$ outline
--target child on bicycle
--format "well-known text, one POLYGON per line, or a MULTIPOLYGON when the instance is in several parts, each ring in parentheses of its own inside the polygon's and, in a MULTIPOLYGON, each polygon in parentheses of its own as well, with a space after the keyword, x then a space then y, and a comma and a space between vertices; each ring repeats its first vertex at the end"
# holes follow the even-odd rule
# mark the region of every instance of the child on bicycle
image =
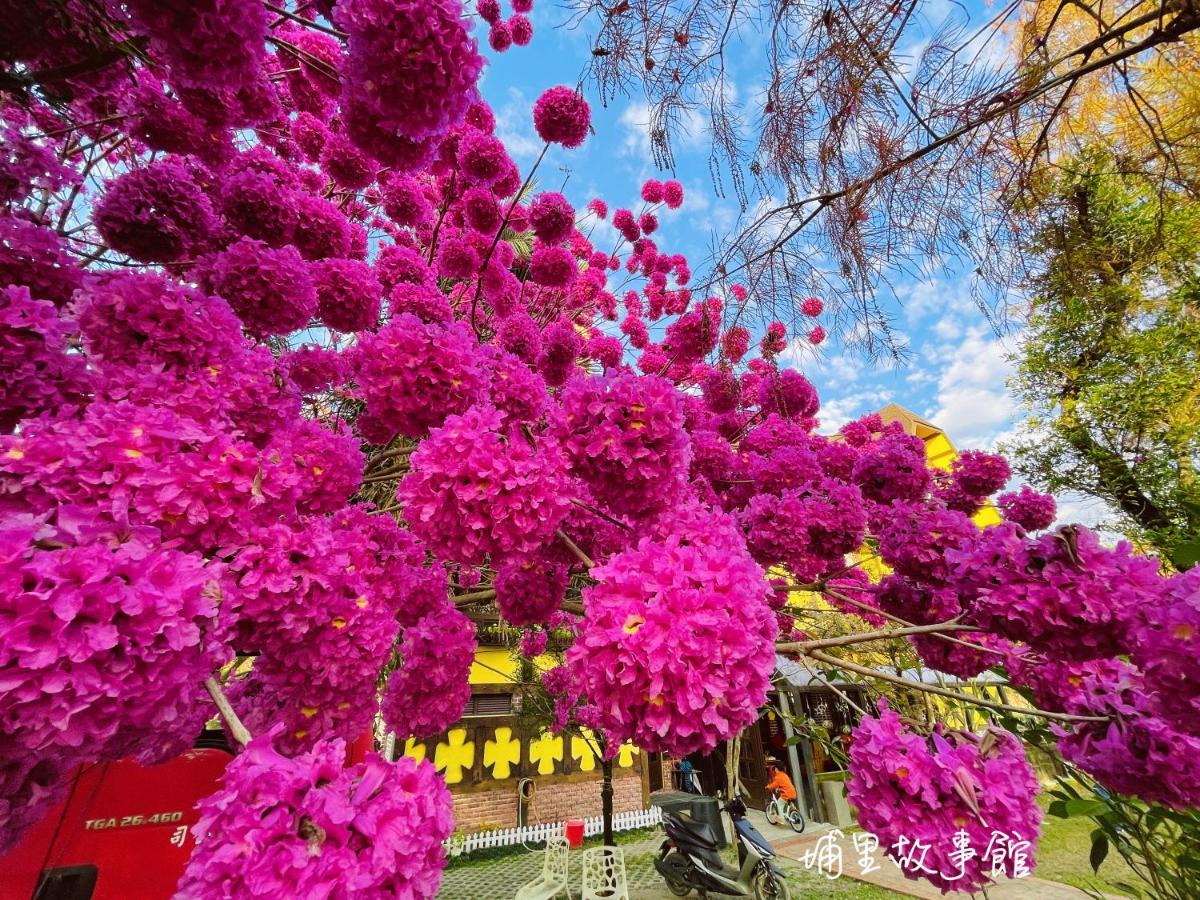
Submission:
POLYGON ((782 769, 781 764, 775 760, 769 760, 766 765, 766 771, 769 779, 766 785, 766 790, 770 793, 778 793, 779 797, 786 802, 794 802, 797 798, 797 793, 792 781, 782 769))

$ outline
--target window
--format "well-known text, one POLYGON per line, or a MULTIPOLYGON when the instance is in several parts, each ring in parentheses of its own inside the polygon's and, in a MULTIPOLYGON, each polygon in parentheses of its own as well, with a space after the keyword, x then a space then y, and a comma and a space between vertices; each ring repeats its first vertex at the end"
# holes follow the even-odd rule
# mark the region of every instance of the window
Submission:
POLYGON ((90 900, 95 888, 98 872, 97 866, 91 864, 52 869, 43 874, 35 894, 36 900, 90 900))
POLYGON ((508 716, 513 713, 513 695, 508 693, 500 694, 473 694, 464 710, 463 717, 508 716))

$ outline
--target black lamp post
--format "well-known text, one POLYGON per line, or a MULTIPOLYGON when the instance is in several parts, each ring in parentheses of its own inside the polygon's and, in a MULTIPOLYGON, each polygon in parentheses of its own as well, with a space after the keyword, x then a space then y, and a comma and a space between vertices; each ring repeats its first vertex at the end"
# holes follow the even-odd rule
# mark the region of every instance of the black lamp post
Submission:
POLYGON ((609 846, 614 846, 613 827, 613 785, 612 781, 613 765, 611 759, 602 760, 603 777, 601 791, 604 845, 609 846))

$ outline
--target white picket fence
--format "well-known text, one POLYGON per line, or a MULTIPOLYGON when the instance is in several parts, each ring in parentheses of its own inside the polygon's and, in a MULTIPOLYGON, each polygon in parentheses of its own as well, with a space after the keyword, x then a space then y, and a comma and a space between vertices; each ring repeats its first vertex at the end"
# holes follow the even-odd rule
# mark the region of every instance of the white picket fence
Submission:
MULTIPOLYGON (((449 853, 454 856, 470 853, 479 849, 509 846, 525 843, 545 842, 549 838, 561 836, 565 833, 565 822, 556 822, 479 832, 448 840, 445 845, 449 853)), ((662 822, 662 808, 652 806, 647 809, 616 813, 613 818, 613 832, 656 826, 662 822)), ((601 834, 603 830, 602 816, 594 816, 584 819, 584 834, 589 837, 601 834)))

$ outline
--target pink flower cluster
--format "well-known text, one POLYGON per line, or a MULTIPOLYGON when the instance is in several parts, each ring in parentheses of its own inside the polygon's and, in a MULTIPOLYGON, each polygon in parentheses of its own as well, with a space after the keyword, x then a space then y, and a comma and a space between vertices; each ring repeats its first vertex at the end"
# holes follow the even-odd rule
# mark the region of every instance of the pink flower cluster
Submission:
POLYGON ((1015 666, 1015 678, 1032 686, 1036 696, 1049 705, 1073 714, 1106 717, 1101 721, 1073 723, 1070 730, 1059 729, 1058 747, 1063 756, 1115 791, 1181 810, 1200 804, 1200 735, 1196 734, 1195 720, 1188 719, 1182 729, 1160 716, 1157 696, 1147 691, 1147 685, 1136 668, 1118 659, 1076 664, 1051 663, 1041 666, 1015 666))
POLYGON ((760 409, 767 413, 776 412, 785 419, 807 419, 815 415, 819 406, 819 399, 815 388, 801 373, 793 369, 784 369, 763 379, 759 386, 759 395, 760 409))
POLYGON ((1132 658, 1143 670, 1147 688, 1156 695, 1158 710, 1174 726, 1200 736, 1200 566, 1170 577, 1159 602, 1144 602, 1137 607, 1132 658))
MULTIPOLYGON (((1143 713, 1108 723, 1079 726, 1059 740, 1059 750, 1066 759, 1093 775, 1106 786, 1119 793, 1139 797, 1147 802, 1182 810, 1200 805, 1200 737, 1177 729, 1156 715, 1143 713)), ((1111 686, 1105 686, 1105 692, 1114 690, 1111 686)))
POLYGON ((385 327, 361 340, 354 353, 355 373, 366 411, 358 426, 365 437, 375 443, 386 443, 398 434, 414 438, 423 436, 431 429, 443 423, 448 415, 464 411, 483 391, 484 377, 470 332, 461 325, 425 324, 411 314, 401 314, 385 327))
POLYGON ((450 607, 445 607, 430 614, 405 631, 400 647, 401 662, 389 677, 383 696, 382 712, 385 722, 401 737, 428 738, 440 733, 460 719, 471 694, 469 676, 475 653, 475 625, 460 612, 450 607))
POLYGON ((203 264, 201 268, 201 282, 203 287, 227 300, 249 332, 258 337, 289 333, 305 326, 317 310, 318 296, 307 265, 295 248, 290 245, 275 249, 260 241, 244 238, 203 264))
POLYGON ((1082 528, 1066 528, 1035 538, 1025 538, 1020 527, 1006 523, 985 530, 972 550, 948 550, 947 559, 953 568, 951 581, 964 600, 971 621, 999 634, 1065 660, 1084 660, 1113 656, 1129 649, 1131 617, 1141 605, 1158 602, 1163 589, 1157 561, 1136 555, 1124 541, 1112 550, 1103 547, 1094 533, 1082 528))
POLYGON ((642 517, 656 514, 676 501, 683 490, 690 460, 689 442, 682 426, 682 409, 678 393, 668 381, 657 377, 622 374, 611 377, 572 380, 562 392, 563 419, 558 435, 573 472, 586 483, 593 496, 618 516, 642 517))
POLYGON ((630 740, 647 751, 665 750, 679 756, 711 749, 752 722, 765 698, 774 666, 775 618, 766 602, 768 588, 761 569, 741 547, 736 527, 728 517, 705 512, 688 528, 674 530, 662 537, 645 537, 591 572, 598 582, 584 591, 585 623, 583 632, 567 653, 568 666, 577 674, 597 720, 612 742, 630 740))
POLYGON ((982 506, 985 498, 999 490, 1006 484, 1011 475, 1011 470, 1007 462, 1002 456, 975 450, 969 450, 961 453, 953 462, 948 477, 940 474, 936 480, 935 489, 937 494, 949 508, 971 515, 975 514, 982 506))
POLYGON ((358 146, 382 164, 405 172, 417 168, 443 135, 464 118, 470 104, 483 63, 462 14, 462 4, 448 0, 338 0, 333 21, 348 34, 346 59, 342 67, 342 104, 348 133, 358 146))
POLYGON ((67 354, 67 344, 70 324, 60 318, 53 304, 33 298, 26 287, 12 286, 0 289, 0 370, 5 373, 5 390, 0 403, 0 433, 9 433, 20 420, 46 412, 57 412, 70 404, 80 402, 87 387, 85 364, 81 357, 67 354))
POLYGON ((878 534, 880 556, 894 571, 919 583, 937 587, 947 584, 951 573, 946 551, 970 551, 980 532, 967 515, 951 509, 942 509, 932 504, 905 502, 895 502, 891 506, 878 534))
POLYGON ((156 0, 127 0, 126 6, 134 16, 135 24, 148 33, 151 40, 151 50, 169 65, 173 81, 180 86, 204 89, 238 89, 257 79, 265 54, 264 42, 269 13, 262 5, 251 0, 198 0, 194 2, 160 2, 156 0))
MULTIPOLYGON (((859 812, 859 824, 878 838, 880 845, 912 880, 922 876, 941 889, 976 892, 990 884, 993 860, 984 857, 995 831, 1005 832, 1011 843, 1026 841, 1028 867, 1032 869, 1042 814, 1034 798, 1039 786, 1020 741, 1006 731, 993 728, 980 735, 961 733, 923 737, 907 729, 885 700, 879 700, 879 717, 865 717, 854 731, 850 752, 851 768, 847 799, 859 812), (956 836, 964 834, 977 856, 956 859, 956 836), (910 865, 919 858, 926 871, 910 865)), ((998 861, 1000 869, 1012 877, 1016 861, 1010 856, 998 861)))
POLYGON ((186 166, 176 158, 168 157, 140 168, 133 169, 110 182, 94 213, 96 228, 112 248, 140 262, 163 263, 194 255, 203 250, 217 226, 212 206, 186 166))
POLYGON ((526 631, 522 636, 519 645, 519 649, 522 655, 532 659, 537 657, 546 652, 549 642, 549 634, 544 631, 526 631))
POLYGON ((943 640, 931 635, 914 635, 909 638, 918 654, 926 665, 936 671, 949 674, 961 679, 973 679, 985 671, 1003 664, 1012 645, 1003 638, 984 632, 957 635, 961 643, 943 640))
POLYGON ((569 576, 569 566, 563 563, 535 555, 511 557, 498 567, 494 583, 497 604, 502 617, 511 625, 522 626, 545 623, 563 602, 569 576))
POLYGON ((505 433, 501 415, 493 409, 477 406, 463 414, 451 416, 425 440, 411 458, 412 471, 402 479, 396 495, 405 506, 404 516, 413 532, 443 559, 466 564, 482 564, 489 555, 496 559, 535 552, 549 540, 566 515, 571 491, 562 458, 554 445, 544 442, 533 448, 521 435, 505 433))
POLYGON ((174 370, 219 366, 241 348, 241 322, 223 298, 211 296, 166 278, 146 273, 92 279, 79 294, 80 326, 85 335, 90 358, 131 367, 155 368, 159 366, 174 370))
POLYGON ((888 436, 865 450, 854 465, 853 480, 861 489, 867 499, 886 504, 894 500, 918 500, 924 497, 931 484, 931 476, 926 466, 924 443, 916 438, 888 436))
POLYGON ((86 754, 149 752, 182 725, 185 732, 195 726, 199 684, 228 659, 226 610, 221 605, 226 588, 220 564, 207 564, 200 556, 160 547, 153 531, 142 527, 122 540, 120 531, 76 509, 73 520, 61 512, 57 531, 32 520, 12 520, 0 533, 0 616, 8 624, 0 638, 0 729, 25 752, 36 758, 70 748, 86 754))
POLYGON ((271 746, 271 735, 260 735, 226 769, 217 792, 200 803, 200 818, 196 825, 197 846, 177 887, 178 898, 196 900, 217 896, 269 896, 347 898, 354 897, 398 897, 431 898, 437 894, 445 859, 442 844, 453 828, 451 795, 430 762, 401 757, 393 764, 370 752, 362 763, 345 769, 345 744, 339 740, 319 743, 311 752, 292 758, 283 757, 271 746))
POLYGON ((1019 491, 1002 494, 997 498, 997 503, 1006 521, 1019 525, 1028 531, 1039 531, 1049 527, 1054 522, 1057 510, 1055 501, 1052 496, 1035 492, 1027 485, 1023 485, 1019 491))
POLYGON ((559 143, 568 148, 575 148, 581 145, 586 138, 590 127, 590 107, 579 93, 565 86, 556 86, 545 91, 535 103, 533 112, 535 128, 542 140, 548 143, 559 143))
POLYGON ((784 564, 799 581, 808 582, 822 574, 844 568, 846 554, 858 549, 865 534, 866 522, 860 493, 851 486, 830 481, 819 482, 800 489, 788 489, 777 495, 764 493, 754 496, 739 517, 751 554, 764 567, 784 564))
POLYGON ((237 574, 241 604, 236 645, 241 649, 260 652, 250 678, 233 691, 232 699, 249 728, 262 731, 279 721, 285 726, 275 741, 285 751, 305 750, 318 740, 333 737, 353 738, 368 728, 375 705, 375 679, 396 638, 401 619, 411 622, 446 603, 446 590, 428 582, 421 545, 390 520, 367 516, 361 509, 349 509, 333 517, 310 518, 298 528, 279 523, 252 536, 231 566, 237 574))
POLYGON ((380 311, 382 288, 375 274, 367 264, 359 260, 331 258, 318 261, 311 266, 311 274, 316 292, 320 317, 332 329, 343 332, 353 332, 373 328, 377 323, 380 311))

